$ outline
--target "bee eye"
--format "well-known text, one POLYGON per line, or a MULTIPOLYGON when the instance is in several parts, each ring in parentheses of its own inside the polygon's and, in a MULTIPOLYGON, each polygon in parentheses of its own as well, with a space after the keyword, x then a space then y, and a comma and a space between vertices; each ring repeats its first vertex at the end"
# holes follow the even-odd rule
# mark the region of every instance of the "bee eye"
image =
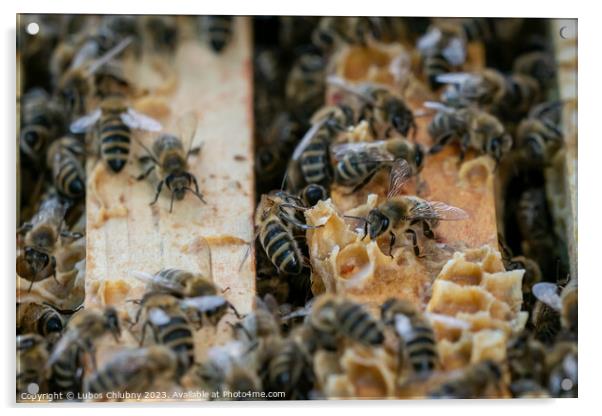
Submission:
POLYGON ((61 320, 57 317, 52 317, 47 321, 46 326, 46 332, 50 333, 53 332, 58 332, 62 331, 63 327, 61 320))

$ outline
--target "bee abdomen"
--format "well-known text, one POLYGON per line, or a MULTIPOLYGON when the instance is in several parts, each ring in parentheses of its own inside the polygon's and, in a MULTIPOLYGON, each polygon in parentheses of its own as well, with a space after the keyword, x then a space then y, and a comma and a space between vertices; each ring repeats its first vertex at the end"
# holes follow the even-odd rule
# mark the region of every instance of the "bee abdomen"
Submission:
POLYGON ((382 343, 384 339, 383 333, 377 322, 361 305, 350 302, 345 302, 339 306, 337 313, 337 317, 340 324, 340 331, 345 335, 363 344, 372 345, 377 345, 382 343))
POLYGON ((187 356, 189 364, 194 361, 194 351, 193 336, 189 324, 184 317, 174 317, 166 324, 159 327, 159 332, 158 337, 161 343, 167 346, 178 353, 183 353, 187 356))
POLYGON ((317 140, 310 143, 301 155, 300 160, 301 169, 304 177, 307 183, 322 183, 328 180, 328 150, 326 144, 320 140, 317 140))
POLYGON ((352 185, 363 179, 372 171, 377 168, 377 164, 373 162, 367 162, 363 161, 361 156, 354 154, 346 157, 337 164, 337 178, 340 183, 344 185, 352 185))
POLYGON ((81 365, 80 358, 80 350, 77 346, 73 346, 65 353, 63 357, 56 362, 52 367, 52 377, 51 381, 53 386, 53 391, 66 392, 72 392, 81 391, 81 375, 77 375, 81 365))
POLYGON ((451 66, 444 56, 441 53, 437 53, 426 57, 424 61, 424 71, 430 85, 434 89, 440 86, 440 83, 436 80, 437 76, 451 72, 452 69, 451 66))
POLYGON ((406 341, 406 347, 408 351, 408 355, 414 371, 421 373, 429 372, 435 369, 438 358, 434 336, 431 328, 424 326, 414 326, 415 336, 406 341))
POLYGON ((130 128, 126 125, 118 118, 110 118, 101 123, 100 129, 101 147, 101 153, 109 167, 116 173, 122 170, 126 163, 128 158, 130 146, 130 128))
POLYGON ((281 271, 290 274, 297 274, 301 273, 303 265, 301 254, 296 242, 286 227, 278 219, 272 219, 267 222, 262 231, 260 238, 263 247, 273 264, 281 271))

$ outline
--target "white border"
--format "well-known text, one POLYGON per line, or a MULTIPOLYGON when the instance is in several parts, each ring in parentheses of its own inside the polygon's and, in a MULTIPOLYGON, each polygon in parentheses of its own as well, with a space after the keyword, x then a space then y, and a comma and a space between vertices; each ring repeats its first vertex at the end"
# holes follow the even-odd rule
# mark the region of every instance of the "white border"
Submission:
MULTIPOLYGON (((14 269, 15 171, 14 37, 16 12, 179 14, 302 14, 322 15, 488 16, 553 17, 579 18, 579 131, 581 139, 579 157, 579 178, 581 193, 579 208, 579 223, 583 225, 580 236, 579 267, 581 274, 580 325, 582 329, 579 345, 580 365, 580 400, 519 401, 515 400, 500 401, 412 402, 324 402, 217 404, 179 404, 178 413, 265 414, 305 415, 316 412, 333 413, 339 409, 347 414, 362 415, 373 413, 420 414, 505 415, 527 411, 548 415, 587 414, 598 407, 596 397, 602 397, 602 386, 599 382, 602 358, 599 351, 602 344, 598 309, 592 306, 600 303, 599 297, 602 275, 595 263, 597 245, 594 239, 600 235, 600 193, 598 165, 602 164, 602 131, 599 90, 601 65, 600 58, 601 22, 593 7, 573 1, 530 2, 523 0, 505 0, 487 3, 464 0, 438 1, 384 1, 372 0, 360 3, 351 1, 329 2, 314 0, 304 0, 291 2, 258 0, 242 1, 196 2, 189 0, 124 1, 112 0, 93 1, 79 0, 29 0, 15 3, 2 2, 2 46, 5 65, 1 65, 4 98, 0 100, 3 131, 1 172, 4 180, 1 189, 5 194, 0 209, 2 248, 0 252, 4 272, 5 340, 1 343, 4 373, 0 378, 5 406, 12 406, 14 394, 14 301, 12 277, 14 269)), ((141 406, 105 405, 91 407, 55 405, 20 410, 28 413, 42 411, 46 414, 106 415, 110 408, 120 413, 126 409, 137 410, 141 406)), ((158 416, 174 405, 143 405, 145 414, 158 416)))

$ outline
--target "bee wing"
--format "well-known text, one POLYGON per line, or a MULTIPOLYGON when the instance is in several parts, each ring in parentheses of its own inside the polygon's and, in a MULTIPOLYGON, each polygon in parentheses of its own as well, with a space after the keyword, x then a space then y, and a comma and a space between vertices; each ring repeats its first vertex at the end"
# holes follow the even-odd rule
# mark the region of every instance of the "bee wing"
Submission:
POLYGON ((437 28, 432 28, 422 36, 418 40, 416 46, 419 51, 424 54, 430 50, 435 47, 440 40, 442 36, 441 31, 437 28))
POLYGON ((386 198, 390 198, 400 194, 403 188, 408 181, 411 177, 413 172, 412 168, 406 160, 402 159, 396 159, 391 169, 390 176, 389 190, 386 198))
POLYGON ((393 161, 394 159, 393 155, 386 151, 384 144, 387 142, 383 141, 374 141, 372 142, 364 142, 342 143, 332 145, 330 149, 334 157, 338 161, 342 160, 348 153, 365 154, 367 158, 367 161, 393 161))
POLYGON ((103 55, 91 63, 88 68, 88 73, 93 74, 100 68, 113 59, 119 54, 128 46, 130 45, 133 40, 131 36, 124 39, 115 46, 108 51, 103 55))
POLYGON ((441 74, 436 76, 436 80, 440 83, 449 84, 462 84, 468 80, 474 77, 474 75, 469 73, 455 72, 457 73, 449 73, 441 74))
POLYGON ((405 339, 409 339, 413 331, 411 320, 406 316, 402 314, 396 314, 395 317, 395 330, 400 337, 405 339))
POLYGON ((557 291, 557 287, 555 284, 547 282, 541 282, 533 285, 532 290, 533 295, 540 301, 554 309, 554 310, 559 311, 562 309, 562 304, 560 296, 557 291))
POLYGON ((460 220, 465 220, 469 218, 469 215, 462 209, 437 201, 430 201, 426 204, 422 204, 414 207, 412 210, 410 215, 411 219, 424 220, 443 220, 447 221, 460 220))
POLYGON ((167 279, 158 273, 153 275, 149 273, 138 271, 131 271, 130 274, 137 279, 141 281, 150 285, 155 285, 174 292, 181 293, 184 289, 182 285, 175 282, 171 280, 167 279))
POLYGON ((318 122, 312 125, 310 129, 306 133, 300 141, 296 147, 294 151, 291 159, 297 161, 309 143, 315 136, 319 130, 325 123, 327 119, 323 119, 318 122))
POLYGON ((433 101, 425 101, 423 104, 424 107, 428 109, 432 109, 438 111, 444 112, 450 114, 451 114, 455 111, 453 109, 449 107, 442 103, 433 101))
POLYGON ((72 133, 83 133, 85 132, 100 119, 101 113, 102 113, 100 107, 92 112, 76 120, 70 125, 70 129, 72 133))
POLYGON ((84 43, 81 48, 79 48, 71 62, 70 68, 71 70, 80 68, 95 57, 98 53, 98 43, 91 40, 84 43))
POLYGON ((148 312, 148 318, 151 323, 157 326, 165 325, 169 323, 171 319, 170 317, 163 309, 154 307, 156 308, 151 308, 148 312))
POLYGON ((128 108, 127 112, 122 113, 121 116, 122 121, 132 129, 137 129, 156 132, 162 130, 162 125, 156 120, 150 117, 138 112, 132 108, 128 108))
POLYGON ((198 128, 198 117, 195 112, 189 111, 177 120, 177 124, 178 134, 181 139, 183 144, 188 144, 188 148, 192 148, 193 140, 198 128))
POLYGON ((442 54, 451 65, 455 66, 459 66, 463 64, 466 60, 466 47, 464 42, 459 37, 453 37, 448 43, 442 50, 442 54))
POLYGON ((202 296, 184 299, 179 303, 183 309, 194 309, 202 313, 219 307, 223 305, 227 302, 223 296, 215 295, 208 296, 202 296))
POLYGON ((367 89, 371 86, 367 83, 365 83, 360 86, 356 86, 352 85, 348 82, 339 76, 332 75, 327 77, 327 83, 332 86, 340 89, 347 93, 355 96, 371 104, 375 104, 374 99, 367 94, 367 89))

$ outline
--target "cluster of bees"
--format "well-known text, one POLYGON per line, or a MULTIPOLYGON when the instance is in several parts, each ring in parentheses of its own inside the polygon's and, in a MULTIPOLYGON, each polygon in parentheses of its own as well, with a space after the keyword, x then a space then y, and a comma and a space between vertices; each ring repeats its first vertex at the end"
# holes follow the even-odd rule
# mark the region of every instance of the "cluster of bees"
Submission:
MULTIPOLYGON (((312 298, 306 231, 320 226, 308 224, 303 214, 340 187, 352 194, 369 185, 378 172, 388 173, 389 189, 384 201, 364 216, 347 216, 367 238, 389 237, 389 256, 396 244, 409 242, 417 259, 427 255, 420 250, 421 239, 435 240, 439 221, 469 220, 462 208, 408 194, 406 184, 419 178, 426 159, 446 146, 459 146, 461 162, 468 153, 492 157, 500 171, 513 173, 507 190, 510 218, 505 224, 520 231, 500 238, 506 269, 525 269, 523 307, 532 317, 524 331, 509 342, 506 362, 485 361, 473 364, 431 387, 425 395, 435 398, 482 398, 488 386, 507 387, 514 397, 571 396, 577 395, 577 278, 562 279, 566 265, 558 259, 555 273, 549 269, 549 252, 560 252, 546 203, 544 180, 519 182, 523 177, 541 176, 564 144, 560 125, 561 102, 547 100, 555 80, 554 60, 529 23, 518 19, 483 19, 256 17, 254 23, 254 94, 257 195, 256 227, 257 297, 254 312, 241 316, 213 282, 209 257, 207 270, 164 269, 154 274, 136 273, 146 284, 145 296, 134 302, 138 312, 131 319, 120 317, 115 309, 65 309, 47 302, 17 302, 17 398, 34 384, 43 392, 145 392, 162 385, 222 392, 253 392, 241 398, 266 399, 269 392, 283 392, 286 399, 325 399, 313 359, 320 350, 340 355, 352 344, 372 349, 393 345, 400 384, 427 379, 440 370, 436 338, 428 317, 419 306, 393 297, 381 305, 377 318, 367 307, 342 295, 324 294, 312 298), (368 47, 374 43, 402 43, 417 52, 411 69, 434 97, 418 112, 397 90, 377 83, 353 83, 332 74, 332 57, 344 46, 368 47), (230 311, 237 317, 231 325, 233 341, 210 348, 205 359, 197 362, 193 334, 199 328, 215 326, 230 311), (470 42, 514 51, 507 60, 502 53, 488 59, 489 69, 462 73, 470 42), (112 336, 117 344, 126 330, 141 342, 139 348, 121 348, 99 367, 96 362, 96 346, 100 339, 112 336), (338 138, 363 122, 376 141, 341 142, 338 138), (434 115, 427 131, 434 143, 428 148, 416 142, 418 116, 434 115), (336 102, 324 106, 327 88, 338 92, 336 102), (515 40, 531 34, 532 42, 515 40)), ((163 54, 174 50, 179 35, 175 17, 104 16, 88 26, 85 17, 35 17, 41 28, 38 38, 25 33, 25 19, 18 40, 23 68, 20 133, 20 216, 25 219, 17 231, 17 276, 32 285, 52 278, 61 286, 81 269, 85 211, 86 155, 94 151, 111 173, 120 174, 129 158, 134 130, 160 131, 161 123, 132 109, 127 98, 142 93, 124 75, 120 57, 130 54, 136 58, 144 48, 163 54)), ((190 193, 205 202, 195 177, 188 171, 188 158, 201 150, 192 146, 195 119, 183 116, 181 135, 161 134, 140 159, 140 181, 153 175, 156 202, 166 187, 172 203, 190 193)), ((216 54, 228 47, 232 17, 206 17, 197 22, 216 54)))

